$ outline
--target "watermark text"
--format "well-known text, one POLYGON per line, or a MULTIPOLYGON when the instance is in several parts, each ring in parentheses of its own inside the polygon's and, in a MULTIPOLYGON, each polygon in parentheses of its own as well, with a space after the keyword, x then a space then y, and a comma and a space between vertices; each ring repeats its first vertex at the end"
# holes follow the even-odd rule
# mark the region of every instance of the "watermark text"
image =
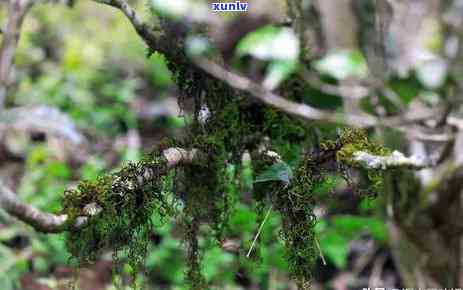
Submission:
POLYGON ((249 6, 250 5, 246 2, 237 1, 233 2, 217 3, 212 3, 211 6, 213 11, 222 12, 243 12, 248 10, 249 6))

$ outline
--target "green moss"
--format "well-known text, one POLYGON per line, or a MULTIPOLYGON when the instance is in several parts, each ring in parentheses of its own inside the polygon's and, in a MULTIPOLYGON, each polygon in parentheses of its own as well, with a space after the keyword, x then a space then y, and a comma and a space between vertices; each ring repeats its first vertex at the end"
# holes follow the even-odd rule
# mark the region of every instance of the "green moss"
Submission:
POLYGON ((282 223, 281 237, 285 244, 287 257, 291 272, 298 285, 298 289, 308 289, 312 276, 313 267, 317 257, 314 236, 315 238, 314 227, 316 223, 316 218, 313 212, 314 206, 314 202, 312 192, 314 185, 321 176, 321 172, 312 158, 306 157, 301 163, 295 171, 291 186, 278 192, 275 197, 274 204, 282 216, 282 223))
MULTIPOLYGON (((381 170, 360 168, 358 164, 353 161, 354 153, 360 151, 366 152, 378 156, 387 156, 391 154, 390 150, 379 143, 369 140, 365 131, 358 129, 345 129, 342 133, 339 139, 340 148, 336 152, 336 162, 342 167, 354 167, 364 172, 369 182, 365 189, 358 189, 358 193, 363 196, 365 192, 369 196, 376 195, 377 192, 381 191, 383 184, 383 178, 381 170)), ((342 174, 348 183, 351 183, 347 174, 342 174)))
MULTIPOLYGON (((227 206, 230 196, 224 194, 227 180, 223 179, 227 163, 240 164, 242 154, 247 150, 252 153, 254 171, 259 171, 275 162, 259 152, 260 148, 264 145, 280 153, 285 160, 297 160, 300 155, 300 147, 309 145, 311 127, 299 120, 254 101, 250 98, 232 90, 221 82, 188 69, 189 74, 177 65, 177 80, 186 96, 193 98, 195 110, 195 121, 190 125, 188 137, 184 142, 184 146, 191 148, 198 148, 208 156, 206 162, 185 169, 180 182, 188 188, 185 211, 186 221, 185 241, 188 265, 187 278, 192 289, 200 289, 206 287, 201 274, 200 253, 197 245, 199 220, 207 223, 215 230, 217 241, 222 238, 222 230, 226 222, 226 217, 231 209, 227 206), (211 114, 205 123, 198 121, 199 111, 206 106, 211 114)), ((269 198, 282 217, 283 225, 281 236, 284 241, 291 272, 301 289, 307 289, 312 277, 313 266, 318 255, 314 241, 314 228, 316 220, 313 210, 315 205, 312 192, 315 185, 323 181, 326 173, 322 165, 331 162, 348 165, 349 154, 358 149, 383 153, 380 146, 369 142, 365 133, 355 130, 344 130, 337 141, 328 141, 322 144, 320 154, 307 155, 296 169, 290 187, 279 184, 254 184, 254 198, 261 210, 269 198)))
MULTIPOLYGON (((276 182, 254 184, 254 198, 262 218, 264 204, 270 201, 279 212, 282 218, 281 236, 285 244, 290 270, 300 289, 308 289, 312 276, 312 270, 318 254, 315 245, 314 227, 316 223, 314 193, 315 186, 324 181, 329 165, 336 164, 340 169, 355 166, 351 161, 354 152, 360 150, 384 156, 389 152, 378 144, 369 141, 363 131, 345 129, 335 141, 326 141, 320 144, 320 150, 300 158, 301 148, 309 147, 312 127, 301 121, 260 103, 197 69, 187 58, 180 41, 178 49, 165 49, 169 67, 181 92, 179 99, 180 107, 184 107, 187 98, 191 99, 194 107, 193 120, 188 126, 185 138, 177 142, 163 142, 162 146, 138 163, 130 163, 116 173, 104 176, 95 181, 84 181, 74 190, 66 191, 63 201, 64 212, 69 215, 72 224, 78 216, 86 215, 85 207, 89 204, 97 205, 102 212, 90 217, 86 226, 70 232, 67 237, 67 244, 70 252, 80 264, 94 261, 103 250, 112 249, 117 262, 125 252, 135 275, 142 267, 147 252, 148 235, 153 229, 151 218, 154 211, 160 212, 161 217, 177 216, 182 220, 187 265, 186 278, 191 290, 207 289, 208 285, 202 274, 201 263, 200 230, 205 223, 212 230, 218 244, 223 239, 228 217, 233 209, 231 201, 236 198, 228 189, 235 180, 228 178, 226 173, 229 164, 240 164, 243 153, 247 151, 251 153, 254 169, 258 172, 273 164, 275 160, 261 153, 263 147, 277 151, 284 160, 299 162, 289 185, 276 182), (166 161, 159 153, 164 148, 171 146, 197 149, 203 154, 201 159, 176 171, 173 189, 176 199, 169 201, 165 192, 171 189, 166 161), (208 120, 201 120, 201 113, 206 107, 209 112, 208 120), (176 210, 175 201, 183 204, 181 213, 176 210)), ((382 177, 377 172, 369 171, 368 176, 378 188, 382 177)), ((304 95, 295 93, 297 89, 290 86, 285 91, 289 99, 304 95)), ((174 40, 165 38, 165 44, 169 46, 174 40)), ((241 166, 236 166, 238 171, 234 176, 238 180, 241 166)))
POLYGON ((185 275, 186 281, 189 285, 191 290, 203 290, 208 288, 207 283, 202 273, 201 268, 201 254, 199 246, 199 231, 200 223, 198 217, 191 217, 185 216, 183 220, 184 239, 184 243, 186 251, 186 259, 187 269, 185 275))
POLYGON ((63 213, 70 215, 69 223, 74 224, 78 216, 88 216, 88 221, 83 227, 69 231, 66 238, 66 245, 73 258, 81 265, 93 262, 104 250, 112 250, 116 263, 125 254, 132 269, 133 278, 142 269, 144 260, 147 254, 148 236, 152 231, 151 217, 154 211, 160 212, 162 216, 172 215, 175 211, 173 201, 168 201, 165 192, 165 186, 168 178, 167 173, 166 160, 162 157, 152 153, 137 163, 129 163, 118 172, 100 177, 95 181, 82 181, 75 189, 66 191, 63 198, 63 213), (94 208, 100 208, 98 213, 93 215, 89 213, 89 204, 94 208))
MULTIPOLYGON (((351 129, 344 129, 336 140, 328 140, 320 143, 320 150, 306 155, 299 163, 293 173, 293 178, 289 186, 277 182, 257 184, 255 189, 256 193, 255 199, 260 203, 265 197, 265 192, 271 192, 270 199, 274 206, 282 216, 282 224, 281 237, 285 244, 287 258, 291 272, 300 289, 309 289, 315 262, 318 256, 315 240, 314 228, 316 224, 316 217, 313 212, 315 205, 315 198, 317 186, 325 181, 328 176, 329 171, 338 168, 340 174, 352 184, 346 170, 357 165, 350 162, 353 152, 360 150, 379 155, 386 155, 390 152, 380 145, 369 141, 364 131, 351 129)), ((254 154, 254 166, 261 171, 276 162, 263 155, 254 154)), ((379 189, 382 183, 382 176, 379 171, 370 170, 366 172, 371 185, 375 190, 379 189)))
POLYGON ((356 164, 352 161, 354 153, 359 151, 363 151, 372 154, 380 156, 386 156, 391 154, 390 150, 386 148, 380 144, 369 140, 365 131, 358 129, 345 129, 340 136, 339 141, 341 147, 336 153, 336 159, 338 163, 347 164, 351 166, 356 166, 356 164))

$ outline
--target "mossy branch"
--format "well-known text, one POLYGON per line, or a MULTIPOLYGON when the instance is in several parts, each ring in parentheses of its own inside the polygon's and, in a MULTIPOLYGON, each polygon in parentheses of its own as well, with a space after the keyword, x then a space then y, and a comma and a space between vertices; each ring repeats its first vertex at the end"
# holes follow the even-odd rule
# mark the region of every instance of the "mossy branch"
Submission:
MULTIPOLYGON (((68 225, 68 215, 58 215, 42 212, 30 205, 21 202, 13 191, 0 182, 0 207, 9 214, 30 225, 40 232, 51 233, 56 233, 65 231, 82 226, 87 220, 86 216, 79 217, 73 225, 68 225)), ((384 170, 394 168, 401 168, 420 169, 432 166, 429 161, 415 157, 407 157, 402 153, 398 151, 394 151, 389 155, 376 155, 372 153, 364 151, 357 151, 352 153, 350 157, 344 158, 343 162, 347 162, 353 165, 367 169, 377 169, 384 170)), ((169 148, 162 151, 166 161, 166 165, 168 169, 190 164, 200 155, 197 149, 188 150, 181 148, 169 148)), ((99 211, 90 211, 91 214, 99 211)))
MULTIPOLYGON (((227 85, 231 88, 240 90, 248 93, 248 95, 260 101, 264 104, 268 105, 288 114, 310 121, 315 120, 333 123, 342 123, 357 127, 370 127, 378 125, 393 126, 397 125, 397 119, 379 119, 373 116, 369 115, 356 116, 352 115, 346 116, 331 111, 318 109, 307 104, 293 101, 267 90, 260 85, 255 83, 250 79, 227 69, 214 62, 201 58, 191 60, 193 64, 204 72, 212 76, 217 80, 227 85)), ((175 50, 184 48, 178 46, 180 42, 171 42, 179 37, 176 35, 165 35, 168 37, 162 37, 156 34, 156 30, 141 19, 137 12, 124 0, 92 0, 95 2, 117 8, 126 16, 140 37, 148 47, 150 51, 158 51, 166 55, 171 62, 176 63, 178 59, 170 57, 175 50)), ((213 26, 220 25, 220 19, 213 14, 210 14, 205 18, 208 25, 213 26)), ((163 32, 167 34, 171 32, 163 32)))
MULTIPOLYGON (((88 217, 99 212, 99 210, 90 210, 91 206, 89 205, 84 206, 83 212, 87 216, 80 216, 75 219, 74 223, 69 224, 69 216, 66 214, 57 215, 43 212, 36 208, 20 201, 15 193, 0 181, 0 207, 10 215, 20 220, 36 229, 38 231, 46 233, 57 233, 74 229, 79 228, 87 222, 88 217)), ((165 164, 167 169, 170 169, 192 163, 200 155, 196 149, 188 150, 181 148, 168 148, 162 151, 162 154, 165 159, 165 164)), ((96 205, 91 208, 95 209, 96 205)))
POLYGON ((357 164, 357 165, 366 169, 378 169, 383 170, 395 168, 400 168, 421 169, 432 166, 432 163, 423 158, 420 158, 415 156, 407 157, 402 153, 398 151, 393 151, 391 155, 385 156, 380 156, 372 154, 367 152, 362 151, 358 151, 353 154, 352 158, 352 162, 357 164))

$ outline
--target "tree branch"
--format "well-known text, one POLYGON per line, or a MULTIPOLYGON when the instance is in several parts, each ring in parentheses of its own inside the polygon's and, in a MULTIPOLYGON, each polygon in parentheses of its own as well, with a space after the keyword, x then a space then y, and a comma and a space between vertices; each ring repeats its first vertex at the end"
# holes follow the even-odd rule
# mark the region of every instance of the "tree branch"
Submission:
POLYGON ((150 48, 157 51, 160 47, 158 45, 158 38, 153 31, 153 28, 142 20, 140 16, 137 13, 126 1, 122 0, 92 0, 98 3, 108 5, 116 8, 120 10, 128 19, 140 37, 148 46, 150 48))
MULTIPOLYGON (((345 122, 351 125, 362 127, 372 126, 377 123, 376 118, 364 116, 359 117, 355 116, 349 116, 348 120, 343 120, 343 116, 333 112, 320 110, 305 104, 293 102, 275 94, 263 88, 249 79, 233 72, 228 71, 220 66, 212 62, 205 59, 196 59, 195 64, 204 71, 216 78, 228 84, 230 87, 248 92, 254 97, 258 99, 265 104, 272 106, 289 114, 309 120, 316 120, 330 122, 341 123, 345 122)), ((144 42, 152 49, 164 52, 154 31, 145 23, 141 19, 133 8, 124 0, 94 0, 95 2, 111 6, 117 8, 123 12, 144 42)))
MULTIPOLYGON (((87 215, 78 218, 75 224, 71 225, 67 224, 67 215, 57 215, 43 212, 30 205, 21 202, 13 192, 0 181, 0 207, 12 216, 13 216, 36 229, 38 231, 46 233, 57 233, 81 227, 85 224, 89 216, 97 215, 101 210, 97 204, 90 204, 84 207, 84 211, 87 215)), ((431 165, 425 161, 413 157, 407 158, 402 153, 395 151, 389 156, 377 156, 364 152, 360 151, 355 153, 352 161, 357 163, 364 168, 373 169, 385 169, 401 167, 419 169, 431 165)), ((189 150, 176 147, 163 150, 163 155, 166 160, 167 169, 171 169, 180 166, 185 166, 191 164, 200 157, 200 152, 196 149, 189 150)))
POLYGON ((67 218, 65 215, 56 215, 42 212, 35 208, 18 200, 16 194, 14 193, 0 181, 0 207, 6 211, 7 213, 32 226, 37 230, 41 232, 53 233, 62 231, 67 218))
MULTIPOLYGON (((94 215, 98 214, 100 210, 98 205, 94 204, 87 205, 84 210, 87 214, 87 216, 78 217, 75 224, 71 225, 67 223, 68 215, 57 215, 43 212, 32 206, 24 203, 20 201, 15 193, 7 187, 0 181, 0 207, 12 216, 13 216, 36 229, 38 231, 46 233, 57 233, 69 230, 83 226, 86 222, 88 217, 94 215)), ((196 149, 188 150, 181 148, 168 148, 163 151, 163 155, 166 160, 167 168, 171 169, 178 166, 182 166, 190 164, 197 158, 199 157, 199 153, 196 149)))
POLYGON ((203 58, 195 59, 196 65, 214 77, 225 82, 231 87, 247 92, 252 96, 264 103, 291 115, 305 119, 330 122, 335 123, 346 123, 353 126, 362 127, 374 126, 378 122, 375 117, 359 116, 349 116, 349 118, 344 118, 342 114, 338 114, 332 111, 326 111, 315 108, 306 104, 293 102, 268 90, 264 89, 261 85, 255 83, 251 80, 234 72, 228 70, 213 62, 203 58))
POLYGON ((387 156, 378 156, 362 151, 358 151, 353 154, 352 161, 356 163, 362 167, 368 169, 379 169, 383 170, 395 168, 400 168, 421 169, 432 166, 433 164, 424 158, 420 158, 415 156, 407 157, 402 153, 398 151, 394 151, 391 155, 387 156))
POLYGON ((34 2, 30 0, 9 0, 8 17, 6 28, 3 32, 3 39, 0 48, 0 109, 2 109, 4 105, 4 101, 7 93, 7 89, 10 84, 11 70, 14 62, 14 58, 19 40, 21 27, 25 16, 34 2))
MULTIPOLYGON (((401 116, 384 119, 379 119, 373 116, 367 114, 346 116, 342 114, 331 111, 321 110, 313 107, 306 104, 294 102, 265 89, 260 85, 245 77, 235 72, 230 71, 215 63, 206 59, 194 59, 194 64, 205 72, 233 88, 244 91, 265 104, 269 105, 291 115, 307 120, 312 120, 323 121, 333 123, 342 123, 357 127, 363 127, 384 126, 397 127, 403 121, 401 116)), ((172 48, 162 41, 160 36, 157 36, 154 29, 144 22, 134 9, 124 0, 92 0, 98 3, 111 6, 120 10, 128 19, 140 37, 152 51, 156 50, 167 55, 171 52, 172 48)), ((219 25, 217 16, 210 14, 213 19, 206 22, 211 26, 219 25)), ((162 40, 175 39, 177 38, 168 36, 162 40)))

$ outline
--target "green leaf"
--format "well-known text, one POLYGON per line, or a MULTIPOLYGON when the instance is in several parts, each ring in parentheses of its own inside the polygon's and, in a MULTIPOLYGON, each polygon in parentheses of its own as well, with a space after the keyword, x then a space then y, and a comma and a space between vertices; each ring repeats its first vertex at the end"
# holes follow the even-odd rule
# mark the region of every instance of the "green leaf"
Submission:
POLYGON ((233 212, 230 217, 229 223, 230 227, 230 231, 236 234, 252 233, 255 230, 257 217, 255 212, 251 209, 242 203, 238 203, 235 210, 233 212))
POLYGON ((419 94, 421 89, 420 87, 420 83, 415 79, 407 78, 409 79, 399 79, 395 78, 397 79, 392 79, 389 84, 392 90, 398 95, 400 99, 404 104, 408 104, 412 102, 419 94))
POLYGON ((288 28, 279 28, 272 26, 265 26, 254 31, 245 36, 239 43, 237 47, 237 53, 239 56, 250 55, 258 59, 265 60, 296 60, 299 56, 300 49, 298 38, 292 30, 288 28))
POLYGON ((164 88, 172 85, 173 83, 172 73, 167 66, 167 62, 164 55, 163 55, 158 52, 156 52, 150 57, 148 67, 150 79, 155 86, 164 88))
POLYGON ((353 239, 357 236, 363 232, 367 232, 371 234, 377 241, 385 242, 387 239, 387 229, 384 221, 375 217, 363 217, 348 215, 342 215, 336 216, 333 220, 333 224, 336 230, 353 239))
POLYGON ((321 249, 324 255, 334 263, 338 268, 343 269, 347 266, 347 261, 349 250, 350 239, 343 235, 335 232, 330 232, 320 237, 320 243, 321 249))
POLYGON ((210 281, 220 274, 221 271, 228 272, 223 270, 228 267, 234 261, 234 257, 229 253, 224 252, 219 247, 215 247, 207 250, 204 255, 203 260, 203 273, 207 281, 210 281))
POLYGON ((250 33, 243 38, 239 43, 237 47, 237 53, 239 56, 250 55, 260 60, 271 61, 267 73, 266 77, 263 82, 263 86, 270 90, 274 89, 291 74, 297 69, 298 61, 300 50, 299 40, 293 31, 288 28, 280 28, 272 26, 266 26, 250 33))
POLYGON ((67 179, 71 176, 71 172, 69 168, 65 163, 58 161, 51 161, 45 169, 48 175, 51 176, 58 178, 67 179))
POLYGON ((45 258, 46 257, 39 256, 37 257, 35 257, 32 262, 33 262, 33 266, 35 271, 44 273, 45 272, 49 269, 50 265, 50 261, 45 258))
POLYGON ((322 73, 326 74, 335 78, 341 80, 352 77, 359 78, 366 78, 368 74, 368 69, 366 61, 360 51, 354 50, 343 50, 330 53, 323 58, 315 62, 314 67, 322 73))
POLYGON ((277 88, 279 84, 289 77, 297 68, 298 62, 294 60, 277 60, 272 62, 269 66, 267 74, 263 82, 264 87, 270 90, 277 88))
POLYGON ((367 232, 371 234, 376 241, 383 242, 387 242, 387 229, 383 220, 375 217, 363 217, 348 215, 337 215, 332 218, 331 223, 322 220, 318 222, 315 229, 320 241, 321 248, 324 255, 328 257, 335 265, 341 269, 346 268, 349 251, 350 242, 359 237, 361 233, 367 232))
POLYGON ((292 179, 293 175, 292 170, 289 165, 283 162, 279 162, 274 164, 267 169, 262 173, 256 177, 254 183, 262 182, 275 181, 281 181, 288 185, 290 184, 290 180, 292 179))

